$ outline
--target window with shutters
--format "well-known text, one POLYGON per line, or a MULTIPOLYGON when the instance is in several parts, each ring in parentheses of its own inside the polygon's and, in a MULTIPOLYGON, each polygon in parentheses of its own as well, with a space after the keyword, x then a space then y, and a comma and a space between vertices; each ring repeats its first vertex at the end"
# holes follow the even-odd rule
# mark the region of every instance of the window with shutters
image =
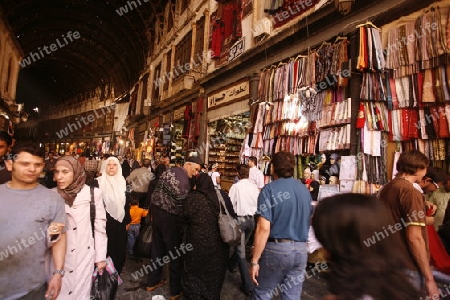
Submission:
POLYGON ((204 43, 205 20, 205 19, 204 15, 201 19, 196 22, 196 34, 194 59, 196 63, 200 64, 203 62, 198 60, 203 59, 204 43))
POLYGON ((180 42, 176 47, 175 58, 175 65, 174 69, 178 70, 174 70, 173 74, 174 78, 180 78, 184 77, 182 75, 186 72, 185 65, 190 62, 190 58, 192 50, 192 31, 190 31, 180 42), (179 70, 184 70, 184 72, 183 72, 179 70))
POLYGON ((169 50, 166 56, 166 66, 167 66, 166 70, 166 74, 169 74, 168 78, 166 75, 164 84, 163 89, 166 90, 168 89, 169 83, 170 78, 173 78, 173 76, 171 72, 173 72, 171 62, 172 50, 169 50))
POLYGON ((152 84, 152 102, 156 104, 157 103, 159 102, 160 86, 166 79, 165 77, 162 77, 161 70, 161 63, 159 63, 155 69, 154 78, 154 84, 152 84))
POLYGON ((171 0, 168 5, 168 9, 167 24, 167 32, 171 32, 169 31, 173 28, 174 24, 175 11, 176 5, 175 5, 176 0, 171 0))
POLYGON ((147 98, 148 92, 147 94, 148 85, 148 81, 149 75, 148 73, 143 77, 142 82, 142 101, 145 101, 147 98))

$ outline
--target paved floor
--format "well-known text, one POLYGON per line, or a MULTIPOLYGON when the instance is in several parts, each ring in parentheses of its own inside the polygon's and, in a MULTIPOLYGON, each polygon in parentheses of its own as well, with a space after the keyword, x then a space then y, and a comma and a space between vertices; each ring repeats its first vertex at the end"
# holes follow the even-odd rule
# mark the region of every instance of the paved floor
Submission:
MULTIPOLYGON (((140 288, 139 286, 146 281, 147 276, 142 273, 145 276, 138 276, 136 279, 136 271, 141 269, 144 265, 148 263, 148 259, 142 259, 128 258, 121 276, 124 282, 119 288, 116 299, 121 300, 142 300, 151 299, 156 295, 161 295, 165 297, 165 299, 169 299, 169 291, 168 284, 152 292, 148 292, 140 288)), ((303 287, 302 299, 309 300, 318 300, 327 294, 326 284, 323 278, 327 274, 317 272, 318 268, 309 270, 304 282, 303 287)), ((226 277, 221 294, 221 300, 242 300, 249 299, 251 298, 246 296, 239 290, 240 280, 240 276, 238 272, 234 273, 227 272, 226 277)), ((152 300, 163 300, 163 298, 154 297, 156 298, 152 300)), ((281 299, 279 296, 273 299, 281 299)))

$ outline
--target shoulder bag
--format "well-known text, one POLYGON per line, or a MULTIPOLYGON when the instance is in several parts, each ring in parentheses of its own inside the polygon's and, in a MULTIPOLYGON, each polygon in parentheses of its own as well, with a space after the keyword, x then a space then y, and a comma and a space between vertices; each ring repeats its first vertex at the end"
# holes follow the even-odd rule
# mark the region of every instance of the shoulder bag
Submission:
POLYGON ((242 232, 238 223, 229 213, 226 207, 225 203, 221 194, 220 190, 216 190, 217 196, 219 200, 220 204, 220 212, 218 217, 218 221, 220 233, 221 237, 223 241, 231 246, 235 246, 240 244, 242 232), (225 215, 222 210, 222 206, 225 209, 225 215))

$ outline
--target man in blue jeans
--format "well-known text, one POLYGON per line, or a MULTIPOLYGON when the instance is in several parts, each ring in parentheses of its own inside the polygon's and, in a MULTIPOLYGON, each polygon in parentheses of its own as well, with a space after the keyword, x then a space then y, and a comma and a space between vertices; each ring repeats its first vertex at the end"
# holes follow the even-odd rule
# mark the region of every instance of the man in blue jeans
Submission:
POLYGON ((295 163, 293 154, 288 152, 277 152, 272 159, 272 173, 275 180, 264 187, 259 194, 257 214, 259 215, 254 241, 254 252, 250 267, 250 275, 256 286, 254 293, 254 299, 271 299, 277 294, 281 294, 283 299, 300 299, 307 260, 307 241, 312 209, 310 193, 306 187, 292 177, 295 163))
POLYGON ((240 245, 236 247, 236 251, 230 260, 229 264, 231 267, 235 263, 239 264, 239 268, 241 279, 241 290, 244 294, 249 295, 253 292, 254 286, 248 272, 248 266, 245 254, 245 247, 255 227, 254 217, 257 207, 258 196, 260 191, 255 183, 249 180, 249 167, 246 165, 241 165, 239 169, 239 181, 231 186, 229 194, 233 208, 238 217, 237 219, 240 227, 243 233, 240 245))

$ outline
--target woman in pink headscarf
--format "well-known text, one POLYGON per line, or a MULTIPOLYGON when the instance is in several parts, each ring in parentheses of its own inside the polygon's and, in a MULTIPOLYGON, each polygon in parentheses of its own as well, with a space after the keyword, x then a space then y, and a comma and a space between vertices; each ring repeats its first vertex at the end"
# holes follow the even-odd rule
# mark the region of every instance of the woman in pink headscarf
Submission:
POLYGON ((94 233, 92 231, 90 208, 91 195, 89 186, 85 185, 86 175, 83 167, 78 160, 71 156, 62 156, 56 163, 54 175, 57 185, 56 191, 64 198, 67 222, 66 227, 67 243, 65 261, 65 273, 63 277, 61 292, 59 296, 60 299, 90 299, 90 294, 94 264, 95 263, 100 271, 106 267, 107 238, 106 233, 106 215, 102 199, 102 193, 100 189, 94 189, 95 214, 94 233))
POLYGON ((107 220, 106 225, 106 232, 108 237, 107 254, 113 260, 115 268, 120 275, 126 259, 127 235, 126 225, 131 222, 130 209, 129 204, 126 203, 126 183, 125 179, 122 175, 122 169, 119 160, 115 157, 111 156, 106 159, 101 172, 102 175, 94 180, 93 186, 99 187, 103 194, 103 199, 106 211, 106 216, 107 220))

